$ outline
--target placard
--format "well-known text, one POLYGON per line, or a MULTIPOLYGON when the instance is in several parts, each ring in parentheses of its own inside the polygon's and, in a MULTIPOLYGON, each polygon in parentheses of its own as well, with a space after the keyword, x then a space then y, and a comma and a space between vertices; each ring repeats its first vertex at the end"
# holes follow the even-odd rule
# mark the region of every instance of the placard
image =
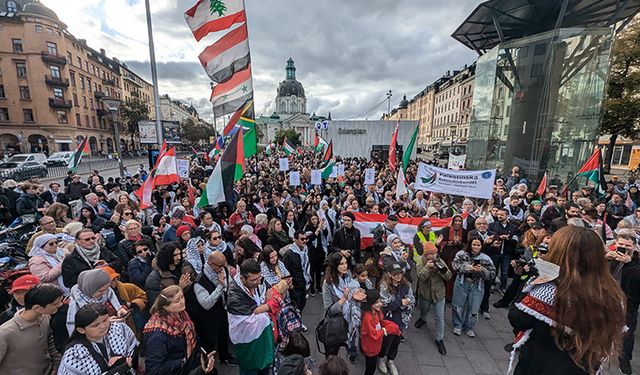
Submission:
POLYGON ((157 134, 156 121, 139 120, 138 123, 140 143, 143 144, 158 144, 157 138, 157 134))
POLYGON ((375 184, 375 168, 369 168, 365 169, 365 175, 364 184, 367 185, 371 185, 375 184))
POLYGON ((465 171, 455 171, 447 169, 439 168, 423 163, 419 163, 418 171, 415 184, 415 190, 419 190, 471 197, 488 199, 492 197, 493 187, 495 179, 495 169, 489 170, 465 171))
POLYGON ((448 167, 448 169, 455 170, 463 170, 465 166, 466 158, 466 154, 459 155, 455 155, 449 154, 448 167))
POLYGON ((311 184, 314 185, 321 185, 322 183, 322 181, 321 170, 312 170, 311 173, 311 184))
POLYGON ((338 164, 337 167, 337 176, 345 176, 345 165, 343 164, 338 164))
POLYGON ((282 171, 288 171, 289 169, 289 162, 288 158, 280 158, 279 161, 279 170, 282 171))
POLYGON ((181 179, 188 179, 189 177, 190 162, 186 159, 176 159, 176 163, 177 167, 178 175, 181 179))
POLYGON ((289 185, 292 186, 299 186, 301 185, 300 180, 300 172, 298 171, 292 171, 290 172, 289 173, 289 185))
POLYGON ((168 144, 179 144, 183 142, 181 142, 180 123, 177 121, 164 121, 163 119, 162 123, 164 139, 168 144))

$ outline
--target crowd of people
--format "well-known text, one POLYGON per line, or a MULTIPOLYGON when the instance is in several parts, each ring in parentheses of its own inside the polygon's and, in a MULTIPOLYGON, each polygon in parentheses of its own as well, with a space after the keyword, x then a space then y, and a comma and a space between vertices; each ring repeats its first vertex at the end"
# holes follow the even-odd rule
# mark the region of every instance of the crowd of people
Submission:
POLYGON ((214 206, 199 207, 199 200, 213 166, 201 160, 193 160, 188 181, 154 188, 151 207, 142 208, 136 193, 147 174, 105 179, 95 170, 86 182, 71 172, 62 184, 4 181, 0 190, 0 222, 8 224, 32 215, 40 226, 27 244, 28 262, 7 293, 0 289, 0 374, 217 374, 217 363, 239 367, 240 374, 310 374, 314 365, 306 335, 315 334, 323 345, 325 357, 317 369, 320 375, 350 374, 348 362, 365 361, 365 374, 399 374, 395 361, 406 330, 424 330, 431 310, 436 327, 430 333, 439 353, 445 356, 445 305, 450 302, 452 334, 473 339, 478 318, 491 319, 491 309, 510 308, 509 319, 514 329, 514 342, 507 345, 515 374, 594 374, 610 360, 629 375, 640 296, 640 263, 638 243, 640 232, 640 182, 612 179, 601 196, 589 185, 565 195, 562 186, 550 185, 540 197, 517 166, 496 182, 491 200, 413 190, 417 165, 412 161, 406 171, 409 192, 396 195, 396 175, 382 159, 338 158, 346 173, 311 186, 310 170, 319 167, 322 159, 311 151, 289 156, 290 169, 300 171, 300 186, 289 186, 286 173, 279 172, 278 154, 255 156, 246 161, 245 175, 235 183, 231 199, 214 206), (381 214, 387 219, 373 230, 372 246, 365 245, 355 213, 381 214), (308 299, 319 297, 325 310, 319 327, 306 327, 303 314, 308 299), (422 218, 410 243, 404 243, 396 225, 410 218, 422 218), (555 278, 539 272, 540 260, 557 265, 559 270, 555 278), (364 185, 364 169, 376 168, 375 184, 364 185), (434 219, 448 219, 446 227, 434 228, 434 219), (491 293, 501 295, 497 302, 489 304, 491 293), (347 362, 338 355, 345 347, 347 362))

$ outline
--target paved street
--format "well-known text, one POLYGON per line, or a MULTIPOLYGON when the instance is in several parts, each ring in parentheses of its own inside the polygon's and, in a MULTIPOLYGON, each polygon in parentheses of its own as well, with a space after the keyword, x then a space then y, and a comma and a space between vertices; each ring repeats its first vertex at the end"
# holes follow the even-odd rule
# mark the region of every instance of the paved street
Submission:
MULTIPOLYGON (((438 353, 431 331, 434 327, 432 314, 428 314, 428 324, 420 330, 413 328, 413 322, 418 318, 418 310, 414 310, 411 326, 405 334, 406 342, 400 345, 398 357, 395 362, 400 374, 419 375, 463 375, 483 374, 490 375, 506 374, 508 368, 509 354, 504 351, 504 345, 512 341, 513 335, 507 317, 508 309, 496 309, 491 307, 491 320, 480 319, 476 327, 476 338, 470 338, 464 335, 457 337, 451 331, 451 309, 447 304, 446 313, 446 321, 445 342, 447 350, 447 356, 442 356, 438 353)), ((308 300, 303 316, 305 323, 310 329, 305 335, 311 344, 312 355, 316 360, 316 366, 321 363, 324 356, 318 352, 315 341, 314 329, 321 318, 322 310, 322 295, 317 295, 308 300)), ((362 353, 357 359, 357 363, 352 366, 350 374, 364 374, 364 357, 362 353)), ((640 369, 640 354, 636 346, 632 364, 635 370, 640 369)), ((221 374, 238 374, 238 369, 220 365, 221 374)), ((617 367, 613 366, 603 373, 608 375, 619 374, 617 367)), ((347 361, 346 351, 342 348, 340 355, 347 361)), ((499 298, 495 293, 492 297, 492 304, 499 298)))

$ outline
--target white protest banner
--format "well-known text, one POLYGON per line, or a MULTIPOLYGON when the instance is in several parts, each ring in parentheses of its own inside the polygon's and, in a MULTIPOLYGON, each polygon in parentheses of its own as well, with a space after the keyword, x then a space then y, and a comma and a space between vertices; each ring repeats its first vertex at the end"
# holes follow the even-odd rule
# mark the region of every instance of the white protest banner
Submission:
POLYGON ((280 158, 279 161, 279 170, 282 171, 288 171, 289 169, 289 162, 288 158, 280 158))
POLYGON ((416 177, 416 181, 414 186, 415 190, 421 190, 463 196, 488 199, 492 197, 493 186, 495 178, 495 169, 489 170, 467 171, 454 171, 447 169, 439 168, 423 163, 419 163, 418 172, 416 177))
POLYGON ((343 164, 338 164, 337 167, 337 176, 345 176, 345 165, 343 164))
POLYGON ((311 184, 314 185, 321 185, 322 183, 322 181, 321 170, 312 170, 311 173, 311 184))
POLYGON ((189 177, 189 171, 190 163, 188 159, 176 159, 176 163, 179 179, 188 179, 189 177))
POLYGON ((335 168, 332 168, 332 171, 330 175, 328 176, 331 178, 337 178, 338 176, 338 174, 337 167, 333 167, 335 168))
POLYGON ((301 185, 300 180, 300 172, 298 171, 292 171, 290 172, 289 173, 289 185, 292 186, 299 186, 301 185))
POLYGON ((450 154, 449 157, 448 165, 448 169, 455 170, 463 170, 465 166, 466 158, 466 154, 458 155, 454 155, 450 154))
POLYGON ((364 185, 373 185, 375 182, 375 168, 368 168, 366 169, 365 170, 365 174, 364 185))

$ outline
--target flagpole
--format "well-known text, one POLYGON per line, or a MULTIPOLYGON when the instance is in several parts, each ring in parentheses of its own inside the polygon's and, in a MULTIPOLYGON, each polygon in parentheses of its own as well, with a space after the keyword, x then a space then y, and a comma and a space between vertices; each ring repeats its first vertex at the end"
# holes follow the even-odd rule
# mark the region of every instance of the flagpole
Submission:
POLYGON ((151 68, 153 91, 155 106, 156 123, 157 143, 160 148, 163 142, 162 125, 161 111, 159 91, 156 64, 155 51, 153 37, 152 22, 150 8, 150 0, 145 0, 146 15, 149 43, 150 62, 151 68))

